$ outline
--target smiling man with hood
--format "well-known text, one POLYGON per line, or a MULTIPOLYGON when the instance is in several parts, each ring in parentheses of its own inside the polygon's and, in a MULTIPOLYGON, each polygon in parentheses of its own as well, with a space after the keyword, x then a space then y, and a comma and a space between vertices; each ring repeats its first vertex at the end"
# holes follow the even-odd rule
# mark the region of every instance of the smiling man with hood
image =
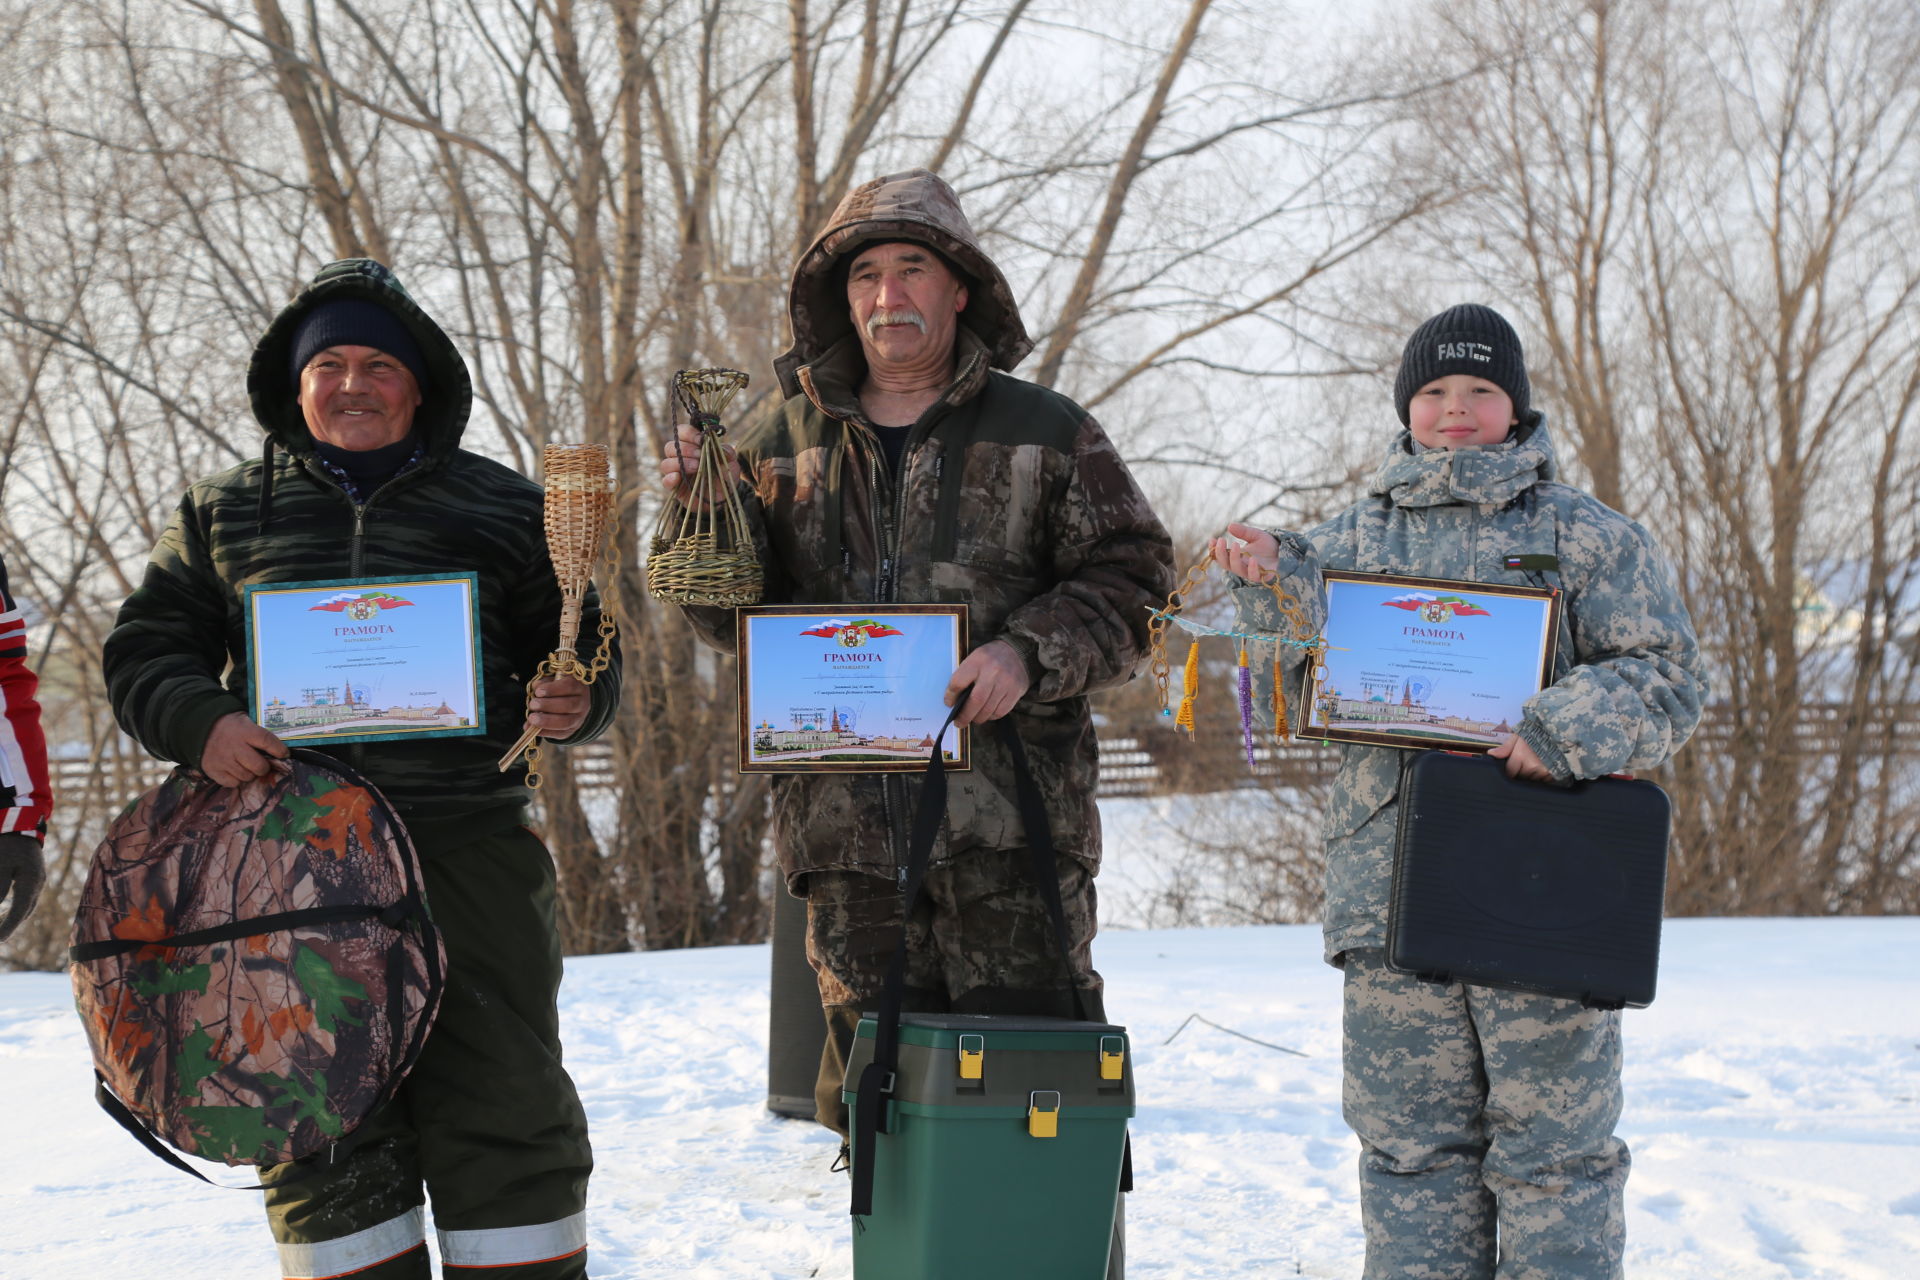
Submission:
MULTIPOLYGON (((545 548, 541 487, 505 467, 459 447, 473 398, 466 364, 450 340, 381 263, 353 258, 326 266, 267 328, 247 373, 251 405, 268 438, 262 455, 194 484, 183 497, 105 645, 104 670, 118 722, 156 756, 194 766, 223 786, 261 776, 287 746, 247 715, 248 658, 242 608, 247 585, 475 575, 485 734, 358 743, 336 749, 398 809, 421 856, 428 901, 450 958, 447 985, 431 1035, 394 1101, 368 1118, 336 1161, 319 1156, 264 1171, 267 1209, 285 1277, 416 1280, 429 1275, 422 1191, 430 1192, 446 1274, 561 1280, 586 1276, 585 1186, 592 1165, 583 1110, 561 1062, 556 1000, 561 971, 551 857, 526 823, 525 766, 501 773, 495 763, 523 725, 524 684, 555 643, 560 594, 545 548)), ((591 688, 569 679, 541 682, 527 719, 547 737, 577 743, 603 731, 618 704, 618 659, 591 688)), ((583 633, 595 634, 599 605, 590 595, 583 633)))
MULTIPOLYGON (((951 188, 932 172, 917 170, 872 180, 849 193, 795 269, 789 297, 794 346, 775 362, 786 401, 741 436, 742 491, 761 553, 769 603, 965 603, 973 648, 953 675, 947 701, 967 692, 962 724, 1011 718, 1031 763, 1053 829, 1075 973, 1089 1016, 1101 1017, 1101 982, 1090 961, 1101 837, 1094 802, 1098 758, 1087 694, 1128 680, 1146 651, 1148 610, 1172 589, 1171 541, 1098 422, 1067 397, 1009 374, 1032 348, 1007 281, 981 248, 951 188)), ((906 1009, 1073 1016, 1043 897, 1028 871, 1011 755, 995 733, 973 734, 973 769, 950 776, 948 807, 912 930, 906 1009)), ((862 1007, 876 1003, 900 918, 910 794, 900 774, 778 775, 773 782, 775 846, 790 888, 808 900, 809 947, 830 1029, 817 1091, 820 1120, 846 1136, 841 1078, 862 1007)), ((689 606, 685 612, 706 642, 731 652, 736 640, 732 611, 689 606)), ((660 462, 669 492, 692 470, 697 435, 685 425, 660 462)))

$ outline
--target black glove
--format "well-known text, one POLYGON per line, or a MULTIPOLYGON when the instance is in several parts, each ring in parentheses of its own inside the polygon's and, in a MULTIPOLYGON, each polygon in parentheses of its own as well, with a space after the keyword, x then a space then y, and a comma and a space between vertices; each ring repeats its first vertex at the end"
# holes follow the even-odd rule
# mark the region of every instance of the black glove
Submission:
POLYGON ((0 903, 4 903, 10 891, 12 895, 11 907, 0 921, 0 941, 9 937, 33 910, 45 881, 45 865, 40 842, 32 837, 16 833, 0 833, 0 903))

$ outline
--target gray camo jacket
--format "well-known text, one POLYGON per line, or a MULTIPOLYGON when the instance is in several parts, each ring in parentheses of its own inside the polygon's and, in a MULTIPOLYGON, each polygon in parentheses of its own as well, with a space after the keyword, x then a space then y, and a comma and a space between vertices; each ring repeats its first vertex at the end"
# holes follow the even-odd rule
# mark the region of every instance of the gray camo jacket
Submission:
MULTIPOLYGON (((1478 450, 1412 452, 1410 433, 1399 433, 1361 500, 1304 534, 1279 531, 1281 584, 1300 601, 1315 634, 1326 618, 1320 570, 1341 569, 1559 589, 1563 594, 1562 626, 1551 685, 1528 701, 1518 733, 1559 780, 1568 781, 1656 767, 1677 753, 1697 725, 1708 688, 1696 637, 1670 565, 1643 527, 1578 489, 1555 481, 1555 461, 1543 415, 1532 413, 1502 445, 1478 450), (1507 559, 1550 556, 1557 569, 1508 569, 1507 559)), ((1384 946, 1401 749, 1348 744, 1323 824, 1327 863, 1324 947, 1330 963, 1350 949, 1384 946)), ((1234 593, 1242 625, 1276 632, 1280 620, 1268 588, 1242 585, 1234 593)), ((1298 690, 1302 657, 1288 669, 1288 691, 1298 690)))

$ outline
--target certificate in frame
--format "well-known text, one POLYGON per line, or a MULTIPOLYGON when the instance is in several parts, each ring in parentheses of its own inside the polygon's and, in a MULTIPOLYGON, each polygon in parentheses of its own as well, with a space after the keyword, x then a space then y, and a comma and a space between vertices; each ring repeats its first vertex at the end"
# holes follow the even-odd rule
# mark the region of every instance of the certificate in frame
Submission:
MULTIPOLYGON (((738 662, 737 766, 741 773, 909 772, 923 769, 948 711, 943 694, 968 645, 965 604, 822 605, 751 606, 737 610, 738 662)), ((942 738, 945 767, 962 770, 971 768, 969 737, 965 728, 949 727, 942 738)))
POLYGON ((478 577, 472 572, 420 578, 392 577, 248 585, 243 599, 248 663, 248 712, 256 722, 290 743, 334 743, 470 736, 486 732, 477 603, 478 577))
POLYGON ((1436 747, 1469 752, 1489 751, 1518 729, 1525 702, 1549 683, 1562 603, 1558 590, 1329 570, 1323 573, 1327 600, 1326 651, 1308 668, 1304 690, 1306 713, 1298 738, 1410 748, 1436 747))

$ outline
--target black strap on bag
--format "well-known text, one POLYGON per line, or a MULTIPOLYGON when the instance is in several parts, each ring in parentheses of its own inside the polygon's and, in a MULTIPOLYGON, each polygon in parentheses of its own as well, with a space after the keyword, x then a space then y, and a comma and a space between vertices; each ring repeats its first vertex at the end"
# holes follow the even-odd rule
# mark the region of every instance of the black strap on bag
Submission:
POLYGON ((1088 1021, 1084 997, 1074 977, 1070 953, 1069 935, 1059 889, 1056 853, 1049 819, 1022 742, 1007 716, 996 722, 995 727, 1014 762, 1017 798, 1028 845, 1030 872, 1041 890, 1053 923, 1057 949, 1076 1019, 1088 1021))
MULTIPOLYGON (((1073 1003, 1076 1019, 1088 1021, 1084 997, 1074 978, 1069 946, 1069 936, 1058 882, 1057 855, 1046 810, 1035 783, 1024 747, 1009 718, 1002 718, 996 726, 1013 759, 1016 771, 1016 793, 1028 842, 1032 874, 1040 886, 1054 924, 1058 952, 1073 1003)), ((1130 1133, 1124 1138, 1119 1192, 1130 1193, 1134 1186, 1130 1133)))
MULTIPOLYGON (((876 1134, 886 1132, 887 1102, 894 1089, 899 1053, 899 1027, 904 995, 908 924, 921 893, 931 852, 947 807, 947 785, 940 743, 966 701, 966 689, 934 737, 910 830, 900 933, 889 963, 878 1011, 873 1059, 862 1069, 853 1110, 854 1142, 850 1214, 856 1217, 871 1215, 876 1134)), ((1041 890, 1054 926, 1057 949, 1077 1019, 1087 1020, 1084 998, 1073 976, 1063 902, 1060 897, 1051 827, 1022 743, 1009 718, 1001 718, 994 727, 1013 760, 1018 803, 1024 823, 1032 873, 1041 890)), ((1123 1159, 1122 1191, 1132 1189, 1130 1145, 1123 1159)))
POLYGON ((346 904, 302 909, 237 920, 211 928, 169 935, 156 939, 114 939, 79 944, 69 948, 70 961, 81 963, 125 954, 148 947, 189 947, 209 945, 269 933, 361 919, 376 919, 396 931, 411 917, 425 918, 425 906, 416 896, 401 900, 387 907, 364 904, 346 904))
POLYGON ((264 1182, 238 1185, 218 1182, 188 1163, 172 1149, 163 1143, 113 1094, 96 1070, 95 1100, 102 1110, 136 1139, 151 1153, 169 1165, 219 1189, 257 1191, 288 1186, 312 1177, 343 1158, 358 1146, 368 1132, 364 1127, 330 1144, 324 1153, 315 1152, 276 1168, 285 1168, 291 1165, 291 1171, 271 1185, 264 1182))

